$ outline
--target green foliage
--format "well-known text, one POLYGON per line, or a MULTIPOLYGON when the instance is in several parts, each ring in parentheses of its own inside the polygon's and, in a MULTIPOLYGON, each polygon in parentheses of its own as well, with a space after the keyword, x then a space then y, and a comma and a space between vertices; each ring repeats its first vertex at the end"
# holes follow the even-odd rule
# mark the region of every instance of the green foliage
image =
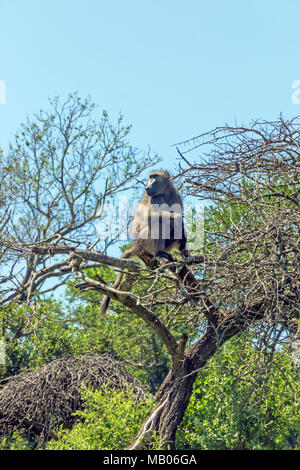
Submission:
POLYGON ((59 302, 50 299, 44 300, 39 299, 31 306, 13 303, 0 309, 0 322, 2 334, 2 338, 5 342, 6 356, 5 365, 0 366, 0 377, 18 374, 20 372, 25 369, 38 367, 42 365, 66 354, 70 353, 71 343, 71 339, 73 331, 72 320, 63 309, 59 302))
MULTIPOLYGON (((244 335, 227 342, 201 372, 195 386, 194 393, 178 433, 177 447, 192 449, 287 449, 298 447, 299 422, 296 397, 299 389, 295 367, 282 348, 260 349, 257 331, 253 330, 245 339, 244 335)), ((45 301, 37 300, 35 306, 35 317, 29 307, 12 304, 0 312, 1 327, 5 334, 7 360, 5 369, 1 366, 1 377, 17 373, 29 367, 38 367, 66 354, 81 355, 87 353, 108 352, 128 363, 140 363, 143 367, 129 367, 131 373, 155 391, 165 376, 168 365, 168 355, 149 327, 126 309, 114 307, 100 323, 98 319, 100 299, 96 299, 93 292, 79 293, 70 282, 64 305, 49 299, 45 301), (30 334, 17 338, 16 334, 30 315, 35 327, 30 334)), ((79 421, 73 430, 59 430, 59 440, 48 445, 54 449, 122 448, 132 439, 150 408, 150 404, 138 405, 132 395, 107 390, 95 392, 83 391, 86 407, 78 415, 79 421)), ((15 434, 10 438, 6 438, 0 443, 3 449, 32 449, 32 443, 21 434, 15 434)), ((109 269, 106 275, 111 276, 109 269)))
POLYGON ((46 449, 55 450, 106 450, 123 449, 128 446, 138 431, 143 421, 151 410, 153 404, 150 396, 143 402, 138 402, 132 390, 129 388, 124 392, 117 390, 112 390, 108 387, 104 387, 100 390, 83 389, 82 394, 83 401, 85 406, 83 410, 79 411, 75 414, 80 420, 71 430, 60 429, 58 432, 58 440, 53 440, 48 443, 46 449))
POLYGON ((271 359, 268 353, 260 352, 251 341, 250 337, 245 345, 242 340, 233 339, 223 347, 201 372, 196 382, 195 389, 178 435, 178 448, 207 449, 291 449, 300 447, 300 420, 297 396, 299 397, 299 385, 296 367, 284 352, 279 350, 273 353, 271 359))

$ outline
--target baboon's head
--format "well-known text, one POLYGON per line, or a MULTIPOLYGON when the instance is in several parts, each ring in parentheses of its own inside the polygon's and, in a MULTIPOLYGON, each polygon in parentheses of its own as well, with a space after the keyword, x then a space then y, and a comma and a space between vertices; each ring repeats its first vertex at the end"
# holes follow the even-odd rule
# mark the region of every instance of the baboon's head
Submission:
POLYGON ((170 174, 166 171, 156 171, 154 172, 153 172, 149 175, 149 179, 146 186, 146 191, 149 196, 155 196, 167 192, 170 187, 170 185, 172 185, 170 174))

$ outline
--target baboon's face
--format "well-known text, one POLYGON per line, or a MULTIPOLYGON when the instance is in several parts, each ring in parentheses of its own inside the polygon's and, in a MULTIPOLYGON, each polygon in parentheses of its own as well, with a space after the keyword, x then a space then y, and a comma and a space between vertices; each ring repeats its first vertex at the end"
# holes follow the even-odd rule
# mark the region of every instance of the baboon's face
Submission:
POLYGON ((163 172, 159 173, 154 173, 150 174, 149 179, 145 188, 148 195, 153 197, 154 196, 164 193, 166 191, 167 187, 170 183, 170 177, 167 172, 163 172))

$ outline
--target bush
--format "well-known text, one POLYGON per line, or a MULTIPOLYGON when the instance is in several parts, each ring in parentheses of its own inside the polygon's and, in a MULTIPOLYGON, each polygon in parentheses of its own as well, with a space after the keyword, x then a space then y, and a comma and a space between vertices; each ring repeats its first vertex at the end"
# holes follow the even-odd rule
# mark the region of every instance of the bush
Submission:
POLYGON ((135 394, 129 386, 126 391, 112 390, 105 386, 99 390, 95 390, 88 388, 82 390, 82 398, 84 405, 84 409, 75 413, 79 421, 75 424, 71 430, 59 429, 57 434, 58 440, 50 440, 45 449, 58 450, 112 450, 123 449, 127 447, 138 431, 144 419, 151 410, 153 404, 150 395, 143 401, 138 401, 135 394))

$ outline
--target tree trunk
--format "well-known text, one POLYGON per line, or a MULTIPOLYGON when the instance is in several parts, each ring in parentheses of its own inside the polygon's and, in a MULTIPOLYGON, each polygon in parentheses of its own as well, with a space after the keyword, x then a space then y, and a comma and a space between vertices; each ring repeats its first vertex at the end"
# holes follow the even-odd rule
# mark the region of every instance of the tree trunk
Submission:
POLYGON ((163 390, 161 402, 166 402, 163 408, 155 430, 157 431, 160 437, 160 445, 161 449, 175 449, 175 438, 177 429, 182 420, 191 397, 193 390, 193 385, 198 373, 191 373, 188 367, 182 369, 180 374, 169 373, 163 385, 163 390))
POLYGON ((181 361, 177 358, 173 356, 172 367, 157 393, 156 397, 157 405, 152 413, 145 421, 133 444, 128 448, 131 450, 136 450, 150 447, 156 432, 159 436, 161 449, 175 449, 175 438, 177 429, 182 420, 191 397, 193 390, 193 385, 197 377, 199 371, 213 355, 217 348, 217 336, 216 331, 210 329, 198 343, 187 350, 181 361))
POLYGON ((249 325, 263 317, 263 303, 259 301, 247 310, 246 309, 233 319, 230 317, 223 321, 218 325, 209 326, 203 337, 193 344, 185 351, 172 356, 172 364, 171 369, 161 386, 156 396, 157 405, 152 413, 146 420, 129 450, 149 448, 155 437, 155 431, 159 436, 161 449, 175 449, 175 438, 177 429, 182 420, 189 402, 193 389, 193 385, 197 377, 199 371, 223 344, 229 339, 249 325))

